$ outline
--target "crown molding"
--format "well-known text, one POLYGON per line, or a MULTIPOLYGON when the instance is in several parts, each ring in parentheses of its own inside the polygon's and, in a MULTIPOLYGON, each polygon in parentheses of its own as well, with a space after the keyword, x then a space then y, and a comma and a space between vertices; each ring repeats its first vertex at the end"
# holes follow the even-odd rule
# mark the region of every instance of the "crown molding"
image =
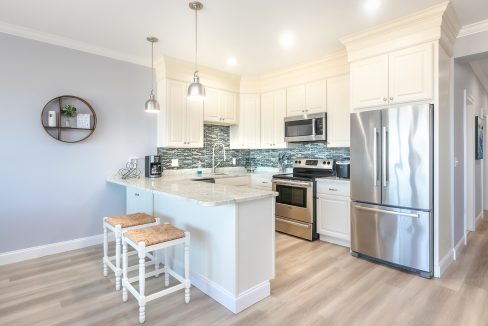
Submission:
POLYGON ((465 37, 471 35, 472 35, 483 32, 487 32, 488 30, 488 19, 487 19, 475 23, 463 26, 462 27, 459 32, 457 36, 457 38, 465 37))
POLYGON ((20 37, 58 46, 76 50, 109 58, 139 65, 150 67, 147 59, 139 58, 131 56, 102 47, 53 34, 42 32, 32 29, 4 22, 0 21, 0 33, 2 33, 20 37))

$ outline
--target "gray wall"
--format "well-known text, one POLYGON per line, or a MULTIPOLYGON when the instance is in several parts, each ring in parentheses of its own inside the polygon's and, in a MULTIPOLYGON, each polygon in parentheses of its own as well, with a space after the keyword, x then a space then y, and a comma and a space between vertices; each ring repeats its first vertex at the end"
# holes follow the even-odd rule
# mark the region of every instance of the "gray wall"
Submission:
MULTIPOLYGON (((454 175, 454 227, 453 234, 454 246, 463 238, 465 206, 464 208, 464 114, 464 90, 473 95, 477 102, 474 105, 475 115, 482 115, 481 108, 486 108, 488 97, 484 89, 468 63, 456 60, 454 66, 454 156, 458 158, 460 164, 455 168, 454 175)), ((475 170, 474 174, 475 180, 475 215, 477 215, 483 210, 482 205, 482 188, 483 184, 482 173, 484 159, 475 162, 475 170)), ((474 137, 474 127, 475 121, 470 121, 472 129, 468 131, 467 137, 474 137)), ((485 144, 485 156, 487 149, 485 144)))
POLYGON ((0 202, 0 252, 4 252, 100 234, 103 215, 124 213, 125 198, 123 188, 106 184, 106 177, 121 166, 129 156, 143 156, 156 150, 156 117, 142 111, 148 93, 150 72, 148 68, 77 51, 7 35, 0 34, 0 134, 0 169, 1 173, 0 202), (58 142, 46 134, 40 123, 40 113, 45 103, 53 97, 66 94, 80 96, 93 105, 98 117, 98 126, 93 135, 82 143, 70 144, 58 142))

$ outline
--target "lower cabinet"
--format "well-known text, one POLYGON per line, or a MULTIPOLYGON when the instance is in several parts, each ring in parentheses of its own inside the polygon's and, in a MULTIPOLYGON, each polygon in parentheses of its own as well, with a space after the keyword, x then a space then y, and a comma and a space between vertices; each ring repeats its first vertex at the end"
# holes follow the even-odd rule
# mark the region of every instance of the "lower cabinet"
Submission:
MULTIPOLYGON (((347 196, 317 193, 317 231, 320 235, 321 240, 348 247, 350 247, 350 197, 347 196)), ((331 187, 330 189, 335 189, 331 187)))
POLYGON ((136 188, 130 187, 126 187, 126 213, 128 214, 141 212, 146 213, 152 215, 153 213, 153 194, 150 192, 136 188))

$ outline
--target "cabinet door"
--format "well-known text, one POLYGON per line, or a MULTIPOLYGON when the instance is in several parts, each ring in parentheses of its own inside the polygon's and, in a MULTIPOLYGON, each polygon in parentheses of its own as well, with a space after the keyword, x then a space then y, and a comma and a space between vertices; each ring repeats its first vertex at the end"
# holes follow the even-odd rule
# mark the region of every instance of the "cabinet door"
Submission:
POLYGON ((239 109, 240 115, 239 123, 242 128, 242 139, 244 144, 244 148, 260 148, 260 135, 261 119, 260 115, 261 111, 260 106, 260 96, 256 94, 250 94, 246 95, 241 95, 241 105, 239 109))
POLYGON ((349 197, 319 195, 317 201, 317 209, 318 233, 325 236, 333 242, 340 244, 347 244, 350 240, 350 202, 349 197), (336 242, 332 241, 335 239, 339 240, 336 242))
POLYGON ((391 53, 389 56, 389 100, 390 104, 410 102, 429 99, 433 99, 433 46, 431 43, 419 46, 391 53))
POLYGON ((204 102, 204 122, 221 122, 220 111, 221 104, 220 101, 220 91, 210 88, 206 88, 206 94, 204 102))
POLYGON ((306 113, 312 113, 327 112, 327 81, 325 80, 307 84, 305 92, 306 94, 306 105, 305 109, 306 113))
POLYGON ((131 187, 126 187, 126 214, 136 213, 140 212, 152 215, 153 213, 153 193, 143 190, 131 187))
POLYGON ((349 76, 341 76, 335 78, 329 79, 327 85, 328 94, 327 95, 327 139, 328 147, 350 147, 350 113, 349 80, 349 76))
POLYGON ((187 147, 203 147, 204 128, 203 115, 203 101, 187 101, 187 123, 186 142, 187 147))
POLYGON ((306 108, 306 104, 305 85, 296 86, 287 88, 286 93, 286 108, 287 112, 286 115, 289 116, 301 115, 305 113, 306 108))
POLYGON ((274 92, 273 98, 274 100, 273 106, 274 110, 274 115, 273 119, 274 123, 273 131, 274 135, 273 148, 287 148, 286 143, 284 140, 285 135, 284 132, 284 119, 286 116, 286 90, 279 90, 274 92))
POLYGON ((388 55, 384 55, 368 59, 354 62, 350 65, 351 91, 351 105, 353 111, 363 108, 376 106, 380 106, 388 104, 388 55))
POLYGON ((229 124, 233 124, 237 123, 237 97, 235 93, 226 92, 222 92, 221 95, 220 118, 221 116, 222 122, 229 124))
POLYGON ((274 127, 275 123, 274 118, 274 93, 272 92, 262 94, 261 99, 261 148, 273 148, 274 140, 275 136, 274 127))
POLYGON ((167 135, 167 146, 174 147, 182 147, 186 146, 186 117, 187 87, 186 83, 169 80, 167 82, 167 111, 166 128, 168 128, 167 135))

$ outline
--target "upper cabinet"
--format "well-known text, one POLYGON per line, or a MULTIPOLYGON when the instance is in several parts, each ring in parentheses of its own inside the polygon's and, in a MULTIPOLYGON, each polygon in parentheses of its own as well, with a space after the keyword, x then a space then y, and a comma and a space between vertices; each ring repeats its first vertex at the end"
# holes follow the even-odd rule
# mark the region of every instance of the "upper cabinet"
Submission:
POLYGON ((166 102, 159 115, 159 120, 160 128, 158 128, 159 145, 163 147, 203 147, 203 103, 200 101, 195 102, 191 101, 187 101, 187 90, 188 84, 182 82, 170 80, 166 80, 166 102))
POLYGON ((327 103, 327 147, 350 147, 350 105, 349 82, 349 76, 347 75, 342 76, 329 79, 327 83, 328 90, 327 103))
POLYGON ((260 100, 260 94, 241 94, 240 97, 239 112, 238 116, 239 124, 230 127, 230 148, 235 149, 251 149, 260 148, 261 105, 260 100))
POLYGON ((284 119, 286 115, 287 100, 286 99, 286 90, 283 89, 262 94, 261 99, 261 148, 286 148, 286 144, 284 141, 284 119))
POLYGON ((206 96, 204 102, 204 120, 206 123, 226 125, 231 125, 237 123, 237 95, 234 93, 215 89, 206 87, 206 96))
POLYGON ((327 81, 324 80, 319 81, 287 88, 286 100, 287 112, 286 116, 303 115, 301 114, 311 113, 326 112, 327 108, 327 81))
POLYGON ((433 95, 433 45, 428 43, 383 55, 367 59, 361 60, 351 63, 350 69, 351 77, 351 106, 353 110, 371 107, 388 105, 432 99, 433 95))

